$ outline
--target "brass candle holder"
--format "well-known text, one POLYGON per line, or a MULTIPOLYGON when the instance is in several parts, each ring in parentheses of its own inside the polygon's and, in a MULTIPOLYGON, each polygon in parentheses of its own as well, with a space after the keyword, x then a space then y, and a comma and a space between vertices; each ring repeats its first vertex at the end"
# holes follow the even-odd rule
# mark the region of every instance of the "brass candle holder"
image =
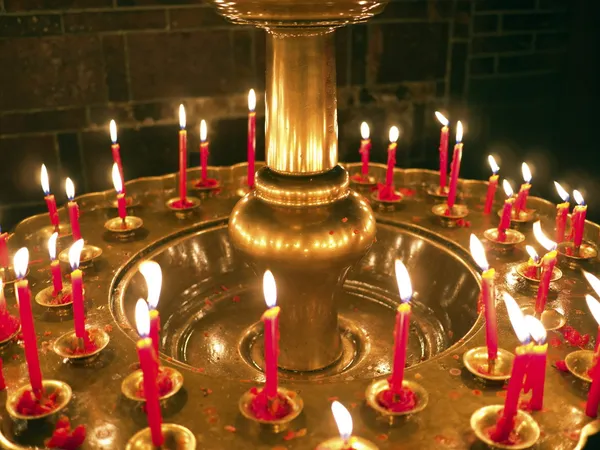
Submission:
MULTIPOLYGON (((159 448, 167 450, 194 450, 197 448, 196 443, 196 439, 193 433, 187 428, 180 425, 168 423, 162 423, 161 429, 164 440, 164 444, 159 448)), ((150 428, 148 427, 135 434, 128 442, 126 446, 126 450, 158 450, 153 444, 150 428)))
POLYGON ((94 350, 86 351, 83 339, 77 337, 74 331, 67 332, 59 337, 54 343, 53 350, 60 357, 66 359, 72 363, 80 363, 87 362, 97 357, 106 347, 110 340, 109 335, 101 328, 91 326, 86 328, 89 338, 94 344, 94 350), (79 348, 83 350, 78 352, 79 348))
MULTIPOLYGON (((534 277, 529 276, 527 270, 528 266, 528 262, 523 262, 516 267, 516 271, 519 276, 528 281, 532 283, 539 284, 540 280, 540 276, 534 277)), ((558 268, 554 266, 550 282, 555 282, 562 278, 563 272, 558 268)))
POLYGON ((332 438, 325 441, 319 444, 315 450, 378 450, 378 447, 372 442, 360 437, 356 437, 352 436, 348 441, 344 441, 341 437, 332 438))
POLYGON ((166 204, 167 208, 174 212, 176 217, 180 219, 185 219, 191 215, 200 207, 201 203, 200 199, 196 197, 187 197, 188 204, 182 205, 179 197, 168 200, 166 204))
POLYGON ((1 340, 0 341, 0 348, 4 347, 6 345, 10 342, 19 334, 21 330, 21 325, 17 326, 13 333, 1 340))
POLYGON ((42 290, 34 297, 37 304, 43 307, 58 311, 64 310, 70 308, 73 302, 72 293, 72 288, 70 283, 63 283, 63 288, 55 297, 54 292, 54 288, 52 285, 47 287, 42 290))
POLYGON ((570 373, 584 382, 591 383, 592 379, 589 373, 593 366, 594 360, 594 352, 590 350, 578 350, 568 354, 565 359, 565 364, 570 373))
POLYGON ((566 321, 566 316, 562 310, 553 308, 547 309, 540 313, 535 310, 535 306, 528 305, 521 308, 524 314, 532 316, 541 321, 547 331, 551 331, 556 330, 561 328, 565 325, 566 321))
MULTIPOLYGON (((129 399, 136 402, 144 403, 146 402, 146 398, 140 394, 140 388, 143 382, 143 371, 139 368, 127 376, 123 381, 121 385, 121 391, 124 396, 129 399)), ((169 399, 178 393, 183 386, 184 380, 183 376, 179 371, 174 368, 166 366, 160 366, 159 369, 163 374, 171 380, 173 386, 167 392, 163 392, 162 395, 159 395, 159 400, 164 401, 169 399)))
POLYGON ((289 427, 290 423, 300 415, 303 409, 304 405, 302 398, 295 392, 278 386, 277 394, 285 399, 288 403, 290 410, 288 414, 280 419, 270 420, 265 420, 257 418, 253 413, 251 409, 251 405, 253 400, 256 395, 254 390, 246 391, 241 397, 238 404, 241 414, 248 420, 257 424, 262 428, 273 433, 279 433, 289 427))
POLYGON ((350 183, 352 187, 362 193, 368 192, 377 185, 377 179, 373 176, 368 174, 364 177, 361 172, 357 172, 350 176, 350 183))
POLYGON ((381 199, 378 192, 373 192, 370 197, 372 203, 376 204, 380 210, 384 211, 391 212, 395 211, 402 203, 404 199, 403 195, 398 191, 393 192, 398 197, 391 199, 381 199))
POLYGON ((505 405, 489 405, 481 408, 474 412, 471 417, 470 424, 477 437, 483 442, 492 448, 518 450, 522 450, 532 447, 538 440, 540 436, 540 429, 537 423, 531 416, 522 410, 518 410, 515 420, 515 426, 514 431, 518 438, 517 442, 513 444, 503 443, 496 442, 490 438, 489 430, 496 425, 499 414, 503 409, 505 405))
POLYGON ((573 242, 565 242, 558 244, 557 249, 560 258, 564 263, 571 268, 577 268, 580 264, 589 262, 597 258, 598 254, 597 248, 593 245, 587 242, 583 242, 578 248, 574 246, 573 242))
POLYGON ((467 351, 463 355, 463 362, 468 371, 478 378, 488 382, 504 382, 510 378, 513 364, 515 358, 514 354, 502 348, 498 348, 497 359, 490 361, 488 357, 488 352, 487 347, 477 347, 467 351))
MULTIPOLYGON (((521 227, 528 223, 535 221, 538 218, 537 211, 533 209, 523 210, 518 213, 515 212, 514 207, 511 213, 511 226, 516 228, 521 227)), ((497 212, 498 217, 502 217, 503 211, 502 209, 497 212)))
POLYGON ((402 384, 403 388, 409 389, 415 396, 417 400, 415 406, 412 408, 396 412, 383 407, 379 402, 378 397, 381 393, 389 389, 389 384, 387 379, 380 379, 373 382, 368 386, 365 395, 367 405, 376 412, 379 418, 391 425, 393 425, 396 421, 409 415, 417 413, 425 409, 428 403, 429 397, 427 390, 417 383, 410 380, 403 380, 402 384))
POLYGON ((125 218, 115 217, 105 222, 104 227, 111 234, 121 240, 126 240, 132 237, 143 225, 143 221, 141 218, 134 216, 126 216, 125 218))
POLYGON ((461 205, 457 204, 449 211, 446 203, 441 203, 436 205, 432 208, 432 212, 435 216, 439 218, 441 225, 448 228, 453 228, 458 226, 460 222, 465 219, 468 215, 469 211, 466 205, 461 205))
MULTIPOLYGON (((79 268, 87 268, 91 267, 94 263, 102 254, 102 249, 98 247, 88 244, 84 244, 81 254, 79 268)), ((69 247, 58 254, 58 260, 62 263, 66 264, 70 264, 69 257, 69 247)))
POLYGON ((14 419, 28 421, 44 419, 56 414, 66 407, 72 398, 72 390, 68 384, 57 380, 43 380, 42 383, 45 396, 56 395, 54 406, 52 410, 42 413, 34 415, 26 415, 21 413, 17 410, 18 402, 26 391, 31 391, 31 386, 27 384, 20 387, 11 393, 8 397, 6 403, 6 409, 9 415, 14 419))
POLYGON ((497 228, 491 228, 483 232, 484 236, 494 250, 501 252, 511 251, 516 245, 521 244, 525 240, 525 236, 521 232, 511 229, 506 229, 506 237, 503 241, 499 239, 499 232, 497 228))
MULTIPOLYGON (((441 191, 439 186, 435 186, 431 185, 426 191, 426 195, 435 201, 439 201, 442 202, 446 200, 448 196, 448 191, 449 191, 447 187, 442 191, 441 191)), ((458 193, 457 194, 457 198, 459 198, 460 197, 458 193)))
MULTIPOLYGON (((14 267, 11 265, 7 267, 0 268, 0 276, 3 282, 5 290, 6 289, 12 286, 18 279, 15 274, 14 267)), ((25 276, 25 278, 30 274, 30 270, 28 266, 25 276)))

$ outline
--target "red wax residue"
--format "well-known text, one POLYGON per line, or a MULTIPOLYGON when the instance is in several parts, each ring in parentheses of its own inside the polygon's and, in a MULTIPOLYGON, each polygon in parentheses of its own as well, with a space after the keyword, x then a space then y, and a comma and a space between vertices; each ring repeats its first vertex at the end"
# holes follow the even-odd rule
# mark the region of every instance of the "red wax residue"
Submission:
POLYGON ((79 346, 78 338, 74 337, 71 343, 71 347, 66 349, 66 352, 71 355, 83 355, 91 353, 97 350, 98 346, 94 338, 96 336, 91 336, 87 329, 84 339, 84 344, 83 348, 79 346))
POLYGON ((362 174, 358 173, 353 175, 349 178, 353 181, 359 183, 368 183, 370 182, 370 178, 367 176, 365 175, 364 177, 362 174))
POLYGON ((83 443, 86 437, 86 428, 81 424, 71 431, 71 425, 69 419, 65 416, 61 416, 56 425, 56 427, 51 438, 45 442, 45 446, 49 448, 57 448, 63 450, 74 450, 80 447, 83 443))
POLYGON ((589 342, 590 338, 589 334, 582 335, 576 330, 570 326, 563 326, 560 330, 568 344, 575 347, 585 347, 589 342))
MULTIPOLYGON (((161 367, 159 370, 157 378, 158 390, 159 397, 166 395, 172 391, 173 387, 173 382, 170 376, 169 377, 170 372, 166 371, 161 367)), ((145 398, 143 387, 143 378, 138 385, 138 389, 136 395, 141 398, 145 398)))
POLYGON ((395 191, 384 184, 379 183, 377 187, 378 194, 377 196, 378 200, 389 201, 396 201, 402 199, 402 195, 397 191, 395 191))
POLYGON ((377 395, 377 403, 382 407, 393 412, 403 412, 412 410, 416 407, 418 400, 413 391, 407 388, 402 388, 399 394, 395 394, 392 390, 388 389, 381 392, 377 395))
POLYGON ((45 304, 52 305, 62 305, 73 302, 72 301, 72 296, 70 292, 65 294, 66 293, 61 292, 54 296, 45 304))
POLYGON ((554 365, 559 371, 564 372, 568 372, 568 369, 564 360, 557 360, 554 365))
POLYGON ((253 395, 250 406, 250 410, 255 417, 260 420, 271 421, 281 419, 289 415, 292 409, 288 399, 280 393, 272 400, 268 399, 264 389, 259 391, 257 388, 252 388, 250 391, 253 395))
POLYGON ((0 341, 4 341, 16 332, 20 325, 19 318, 13 316, 9 313, 7 309, 0 309, 0 341))
POLYGON ((562 341, 558 338, 556 337, 554 337, 549 340, 550 347, 557 348, 561 346, 562 345, 562 341))
POLYGON ((202 187, 207 188, 214 187, 218 185, 218 180, 210 178, 206 178, 205 180, 199 180, 195 185, 195 187, 202 187))
POLYGON ((524 273, 526 277, 533 279, 539 280, 538 271, 536 267, 532 265, 528 264, 526 268, 524 273))
POLYGON ((181 199, 179 199, 170 204, 173 209, 182 210, 189 209, 195 205, 190 201, 186 199, 182 203, 181 199))
POLYGON ((17 412, 26 416, 37 416, 48 413, 57 408, 56 400, 58 393, 54 392, 48 396, 44 396, 42 399, 38 400, 31 390, 25 390, 19 399, 16 408, 17 412))
POLYGON ((497 434, 497 430, 502 428, 500 422, 504 420, 504 416, 501 415, 496 425, 491 427, 486 430, 487 435, 495 442, 503 445, 512 446, 519 444, 521 440, 519 436, 515 431, 514 423, 510 433, 507 439, 501 441, 497 434))

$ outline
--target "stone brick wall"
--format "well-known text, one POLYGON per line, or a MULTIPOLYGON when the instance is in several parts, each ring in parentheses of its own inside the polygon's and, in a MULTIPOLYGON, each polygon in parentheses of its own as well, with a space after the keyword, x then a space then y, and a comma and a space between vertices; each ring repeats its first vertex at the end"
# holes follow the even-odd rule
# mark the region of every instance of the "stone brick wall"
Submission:
MULTIPOLYGON (((228 24, 200 0, 0 0, 0 169, 0 224, 5 227, 33 212, 43 210, 43 199, 37 178, 42 161, 49 167, 53 190, 62 198, 64 176, 73 177, 79 193, 111 188, 108 120, 117 120, 127 178, 171 172, 177 169, 177 107, 182 101, 187 107, 191 149, 197 142, 197 125, 202 117, 208 121, 211 144, 211 164, 230 164, 245 159, 246 97, 248 89, 264 90, 264 31, 228 24)), ((374 159, 383 160, 388 127, 398 123, 403 131, 397 165, 435 167, 438 127, 433 118, 434 109, 447 110, 453 120, 461 118, 468 124, 464 176, 486 176, 485 156, 488 151, 500 151, 514 167, 529 147, 551 149, 556 129, 547 125, 560 105, 556 102, 570 30, 569 0, 392 0, 384 13, 370 22, 338 30, 336 35, 339 102, 341 160, 356 160, 360 121, 367 119, 373 128, 374 159)), ((259 133, 259 158, 263 158, 263 136, 259 133)), ((197 164, 198 156, 190 155, 191 164, 197 164)), ((259 116, 259 131, 265 120, 259 116)))

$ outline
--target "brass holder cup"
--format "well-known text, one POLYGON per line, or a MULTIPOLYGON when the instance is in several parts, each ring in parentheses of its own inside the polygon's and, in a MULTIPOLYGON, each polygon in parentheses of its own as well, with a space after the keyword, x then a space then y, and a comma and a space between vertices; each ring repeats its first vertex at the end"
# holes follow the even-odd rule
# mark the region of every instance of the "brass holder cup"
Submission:
POLYGON ((598 251, 596 247, 590 243, 584 242, 582 244, 578 249, 574 246, 573 242, 565 242, 558 244, 557 251, 562 261, 564 261, 569 268, 578 268, 579 264, 588 262, 594 259, 598 256, 598 251))
POLYGON ((350 183, 352 187, 361 192, 365 192, 371 189, 377 185, 377 181, 375 177, 370 175, 364 176, 363 177, 361 172, 356 172, 350 176, 350 183))
MULTIPOLYGON (((445 189, 444 192, 440 192, 439 186, 435 186, 431 185, 426 191, 426 195, 435 201, 442 201, 442 202, 446 200, 448 196, 448 188, 445 189)), ((458 198, 458 193, 457 196, 458 198)))
POLYGON ((28 384, 20 387, 9 395, 6 402, 6 409, 8 413, 13 419, 29 421, 43 419, 57 413, 66 407, 72 397, 72 391, 70 386, 62 381, 54 380, 43 380, 44 395, 57 394, 56 399, 55 408, 51 411, 36 415, 23 415, 17 411, 17 405, 22 395, 27 391, 31 391, 31 386, 28 384))
POLYGON ((546 330, 551 331, 556 330, 561 328, 565 325, 566 321, 566 316, 562 312, 557 309, 552 308, 550 309, 546 309, 540 314, 536 311, 534 306, 529 305, 521 308, 524 314, 532 315, 541 321, 544 326, 546 330))
POLYGON ((515 355, 510 352, 501 348, 498 349, 497 358, 490 364, 488 357, 487 347, 476 347, 465 352, 463 356, 463 362, 468 371, 478 378, 490 382, 504 382, 510 378, 515 355), (481 371, 481 368, 487 369, 489 372, 481 371))
MULTIPOLYGON (((511 216, 511 227, 519 227, 536 220, 538 216, 536 210, 529 210, 521 211, 517 216, 513 209, 511 216)), ((498 217, 502 217, 503 211, 501 208, 497 213, 498 217)))
POLYGON ((10 342, 19 334, 21 330, 21 326, 19 325, 11 335, 2 340, 0 340, 0 348, 4 347, 6 345, 10 342))
MULTIPOLYGON (((12 265, 4 268, 0 268, 0 277, 3 281, 5 289, 9 287, 17 281, 18 281, 15 274, 14 269, 12 265)), ((24 277, 25 279, 29 275, 30 271, 29 266, 24 277)))
POLYGON ((200 207, 201 203, 200 199, 196 197, 187 197, 187 201, 189 202, 189 206, 182 207, 179 205, 180 199, 178 196, 167 201, 166 205, 168 209, 174 212, 176 217, 180 219, 184 219, 188 217, 196 211, 200 207))
POLYGON ((74 354, 72 349, 81 344, 74 331, 67 332, 59 337, 54 343, 53 350, 59 357, 68 359, 72 363, 81 363, 86 362, 98 356, 106 347, 110 340, 109 335, 101 328, 91 326, 86 328, 90 338, 95 344, 96 348, 92 351, 84 353, 80 353, 74 354))
MULTIPOLYGON (((127 196, 125 199, 126 203, 126 208, 133 208, 139 206, 141 204, 138 198, 136 197, 127 196)), ((115 198, 115 200, 113 200, 109 203, 110 207, 114 209, 118 209, 118 202, 115 198)))
MULTIPOLYGON (((141 369, 138 369, 127 376, 123 381, 121 385, 121 391, 124 396, 129 399, 136 402, 145 403, 146 399, 138 394, 140 386, 143 382, 143 373, 141 369)), ((159 400, 164 401, 172 397, 179 392, 183 385, 184 381, 183 375, 177 370, 171 367, 164 366, 160 366, 159 370, 164 372, 172 381, 173 385, 172 389, 159 397, 159 400)))
POLYGON ((36 303, 43 307, 45 307, 57 311, 62 311, 70 308, 73 302, 71 283, 64 283, 63 288, 56 297, 53 295, 54 289, 52 285, 40 291, 35 297, 36 303))
POLYGON ((494 442, 488 435, 488 430, 497 423, 499 413, 503 410, 504 405, 489 405, 476 410, 471 417, 470 424, 477 437, 483 442, 492 448, 518 450, 526 449, 532 447, 538 440, 540 436, 540 430, 536 421, 528 414, 522 410, 518 410, 515 420, 515 426, 514 431, 518 437, 518 443, 512 445, 494 442))
POLYGON ((332 438, 325 441, 319 444, 316 448, 316 450, 347 450, 349 447, 353 450, 378 450, 378 447, 372 442, 362 438, 353 436, 347 441, 345 441, 340 437, 332 438))
POLYGON ((255 394, 251 390, 247 391, 241 396, 238 404, 241 414, 247 419, 257 424, 262 428, 273 433, 279 433, 289 427, 290 423, 300 415, 303 409, 304 405, 302 398, 295 392, 278 386, 277 393, 285 397, 291 408, 290 413, 281 419, 273 420, 262 420, 255 417, 252 412, 250 407, 255 394))
POLYGON ((392 212, 396 210, 400 205, 404 199, 402 195, 398 190, 394 193, 400 197, 396 199, 387 200, 379 198, 379 192, 373 192, 370 197, 371 201, 377 205, 378 205, 379 209, 383 211, 392 212))
MULTIPOLYGON (((164 445, 159 448, 166 450, 196 450, 196 439, 193 433, 187 428, 177 424, 163 423, 161 429, 164 440, 164 445)), ((126 450, 158 450, 153 444, 150 428, 145 428, 130 438, 126 446, 126 450)))
MULTIPOLYGON (((82 250, 80 260, 80 268, 88 268, 92 266, 95 260, 99 258, 102 254, 102 249, 98 247, 86 244, 85 244, 82 250)), ((60 262, 69 265, 69 255, 68 253, 69 249, 67 248, 59 253, 58 258, 60 262)))
MULTIPOLYGON (((539 278, 528 277, 530 276, 526 275, 528 264, 527 262, 523 262, 516 267, 517 274, 529 282, 539 284, 540 280, 539 278)), ((550 282, 555 282, 562 278, 563 272, 558 268, 554 266, 550 282)))
POLYGON ((594 352, 590 350, 578 350, 568 354, 565 359, 565 364, 570 373, 584 382, 591 383, 592 379, 589 374, 589 370, 592 368, 594 360, 594 352))
POLYGON ((458 226, 460 221, 468 216, 469 211, 466 205, 454 205, 452 209, 447 216, 446 212, 448 208, 446 203, 435 204, 432 209, 432 213, 439 218, 442 226, 448 228, 453 228, 458 226))
POLYGON ((143 225, 143 221, 141 218, 134 216, 127 216, 123 219, 116 217, 111 219, 104 223, 104 227, 105 229, 119 239, 126 240, 133 236, 143 225))
POLYGON ((428 392, 420 385, 413 381, 407 380, 403 380, 402 386, 412 391, 415 395, 417 399, 416 406, 412 409, 407 410, 400 412, 393 412, 381 406, 378 401, 377 398, 380 393, 389 389, 389 384, 387 379, 380 379, 372 382, 367 388, 365 393, 367 405, 375 411, 379 417, 392 426, 396 420, 424 410, 428 403, 429 397, 428 392))
POLYGON ((484 236, 490 244, 493 249, 497 251, 504 252, 512 250, 515 246, 525 241, 525 236, 521 232, 511 229, 506 229, 506 238, 503 242, 498 239, 499 235, 497 228, 490 228, 484 232, 484 236))
POLYGON ((193 183, 193 189, 197 191, 202 197, 206 197, 219 190, 223 187, 219 180, 209 178, 206 180, 214 183, 203 184, 201 180, 193 183))

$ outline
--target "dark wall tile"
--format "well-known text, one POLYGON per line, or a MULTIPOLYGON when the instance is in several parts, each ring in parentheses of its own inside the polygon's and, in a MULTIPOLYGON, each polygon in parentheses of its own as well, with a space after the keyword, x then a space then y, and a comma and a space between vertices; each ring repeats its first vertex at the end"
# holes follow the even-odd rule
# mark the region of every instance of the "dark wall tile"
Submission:
POLYGON ((229 22, 216 12, 215 8, 209 7, 201 7, 197 8, 179 8, 170 10, 170 28, 174 30, 183 29, 196 29, 208 27, 213 27, 232 26, 229 22))
POLYGON ((69 14, 65 14, 64 19, 65 27, 65 31, 73 33, 90 32, 122 31, 131 30, 166 29, 166 20, 165 11, 161 10, 143 10, 141 11, 94 12, 69 14))
POLYGON ((117 6, 121 7, 148 6, 153 6, 162 5, 166 6, 179 5, 183 5, 198 4, 199 0, 116 0, 117 6))
POLYGON ((52 10, 59 10, 73 8, 82 9, 89 8, 112 7, 112 0, 4 0, 5 9, 9 12, 20 11, 43 10, 41 9, 52 10))
POLYGON ((352 38, 350 61, 350 83, 353 85, 365 84, 366 78, 365 67, 367 63, 368 39, 368 25, 356 25, 352 27, 351 40, 352 38))
POLYGON ((500 57, 499 64, 499 73, 509 73, 540 70, 556 70, 564 63, 564 53, 537 53, 539 54, 514 56, 500 57))
POLYGON ((47 211, 45 202, 42 200, 37 204, 24 204, 6 205, 0 206, 0 224, 3 230, 9 230, 13 228, 21 221, 28 217, 46 212, 47 211))
POLYGON ((258 90, 265 91, 266 71, 266 43, 267 33, 262 29, 253 29, 254 37, 254 51, 255 67, 257 79, 257 86, 258 90))
POLYGON ((519 34, 517 35, 493 36, 477 37, 473 38, 472 45, 472 50, 473 54, 524 51, 531 50, 533 45, 533 34, 519 34))
POLYGON ((335 48, 336 64, 337 86, 343 86, 347 85, 349 81, 348 72, 349 63, 352 56, 349 51, 350 42, 352 38, 351 33, 349 26, 335 31, 335 48))
POLYGON ((485 57, 481 58, 475 58, 471 59, 470 64, 470 74, 490 74, 494 72, 495 61, 495 57, 485 57))
POLYGON ((536 5, 536 0, 476 0, 475 3, 476 9, 479 11, 487 11, 500 10, 504 11, 517 10, 521 10, 534 9, 536 5))
POLYGON ((539 0, 539 9, 554 9, 558 10, 567 9, 573 5, 573 0, 539 0))
POLYGON ((102 45, 104 60, 106 79, 106 84, 108 92, 108 99, 111 101, 125 101, 130 99, 127 74, 124 37, 121 35, 102 36, 102 45))
MULTIPOLYGON (((64 183, 67 177, 71 178, 75 186, 76 195, 78 195, 90 192, 89 189, 83 164, 82 164, 78 134, 74 133, 64 133, 58 135, 57 139, 61 169, 59 177, 60 181, 55 193, 57 193, 61 196, 66 196, 64 183)), ((91 163, 91 169, 95 171, 98 167, 91 163)))
POLYGON ((526 75, 507 78, 485 79, 472 79, 470 82, 468 96, 469 101, 474 104, 524 104, 553 96, 559 84, 559 77, 555 74, 542 74, 538 75, 526 75))
POLYGON ((498 30, 499 24, 499 15, 476 15, 473 20, 473 31, 476 33, 483 33, 494 32, 498 30))
POLYGON ((17 37, 40 36, 45 36, 61 34, 62 32, 60 15, 51 14, 53 15, 37 15, 15 16, 0 15, 0 37, 17 37))
POLYGON ((532 14, 506 14, 503 18, 502 29, 508 31, 537 30, 544 30, 565 27, 565 17, 563 14, 541 13, 534 13, 532 14))
MULTIPOLYGON (((241 118, 239 119, 225 119, 209 123, 210 141, 210 147, 209 164, 214 165, 230 165, 247 160, 247 118, 241 118)), ((257 132, 257 159, 264 158, 264 117, 258 117, 256 126, 257 132)), ((194 165, 199 163, 198 154, 193 159, 194 165)), ((195 142, 198 142, 197 137, 195 142)))
POLYGON ((107 101, 107 96, 104 80, 102 51, 100 39, 94 36, 64 36, 45 38, 31 38, 15 40, 0 40, 0 67, 10 67, 11 70, 0 70, 0 86, 10 86, 10 89, 0 89, 0 108, 5 110, 49 107, 74 106, 107 101))
POLYGON ((133 122, 133 106, 130 104, 121 103, 123 104, 113 104, 106 106, 93 106, 89 108, 89 114, 90 124, 94 126, 99 126, 106 127, 107 133, 110 120, 115 120, 117 123, 117 127, 120 124, 133 122))
POLYGON ((450 83, 450 95, 453 97, 462 97, 465 85, 467 68, 468 47, 466 43, 454 43, 452 47, 450 83))
POLYGON ((86 116, 84 108, 74 108, 72 109, 32 112, 27 112, 9 113, 0 115, 0 134, 20 133, 54 131, 71 130, 81 128, 86 125, 86 116))
MULTIPOLYGON (((83 159, 88 187, 89 192, 103 191, 112 188, 112 166, 113 162, 111 148, 111 142, 107 132, 96 131, 82 133, 81 140, 83 159)), ((121 156, 123 164, 126 181, 131 178, 129 172, 132 167, 136 165, 136 161, 131 158, 130 146, 123 143, 128 143, 127 137, 131 131, 121 128, 118 131, 118 138, 121 145, 121 156)))
POLYGON ((449 17, 452 12, 452 1, 444 0, 436 0, 432 1, 392 1, 386 6, 382 14, 375 16, 374 20, 416 19, 438 20, 449 17))
POLYGON ((535 40, 535 48, 538 50, 545 50, 566 49, 569 43, 569 34, 565 32, 566 33, 538 33, 535 40))

